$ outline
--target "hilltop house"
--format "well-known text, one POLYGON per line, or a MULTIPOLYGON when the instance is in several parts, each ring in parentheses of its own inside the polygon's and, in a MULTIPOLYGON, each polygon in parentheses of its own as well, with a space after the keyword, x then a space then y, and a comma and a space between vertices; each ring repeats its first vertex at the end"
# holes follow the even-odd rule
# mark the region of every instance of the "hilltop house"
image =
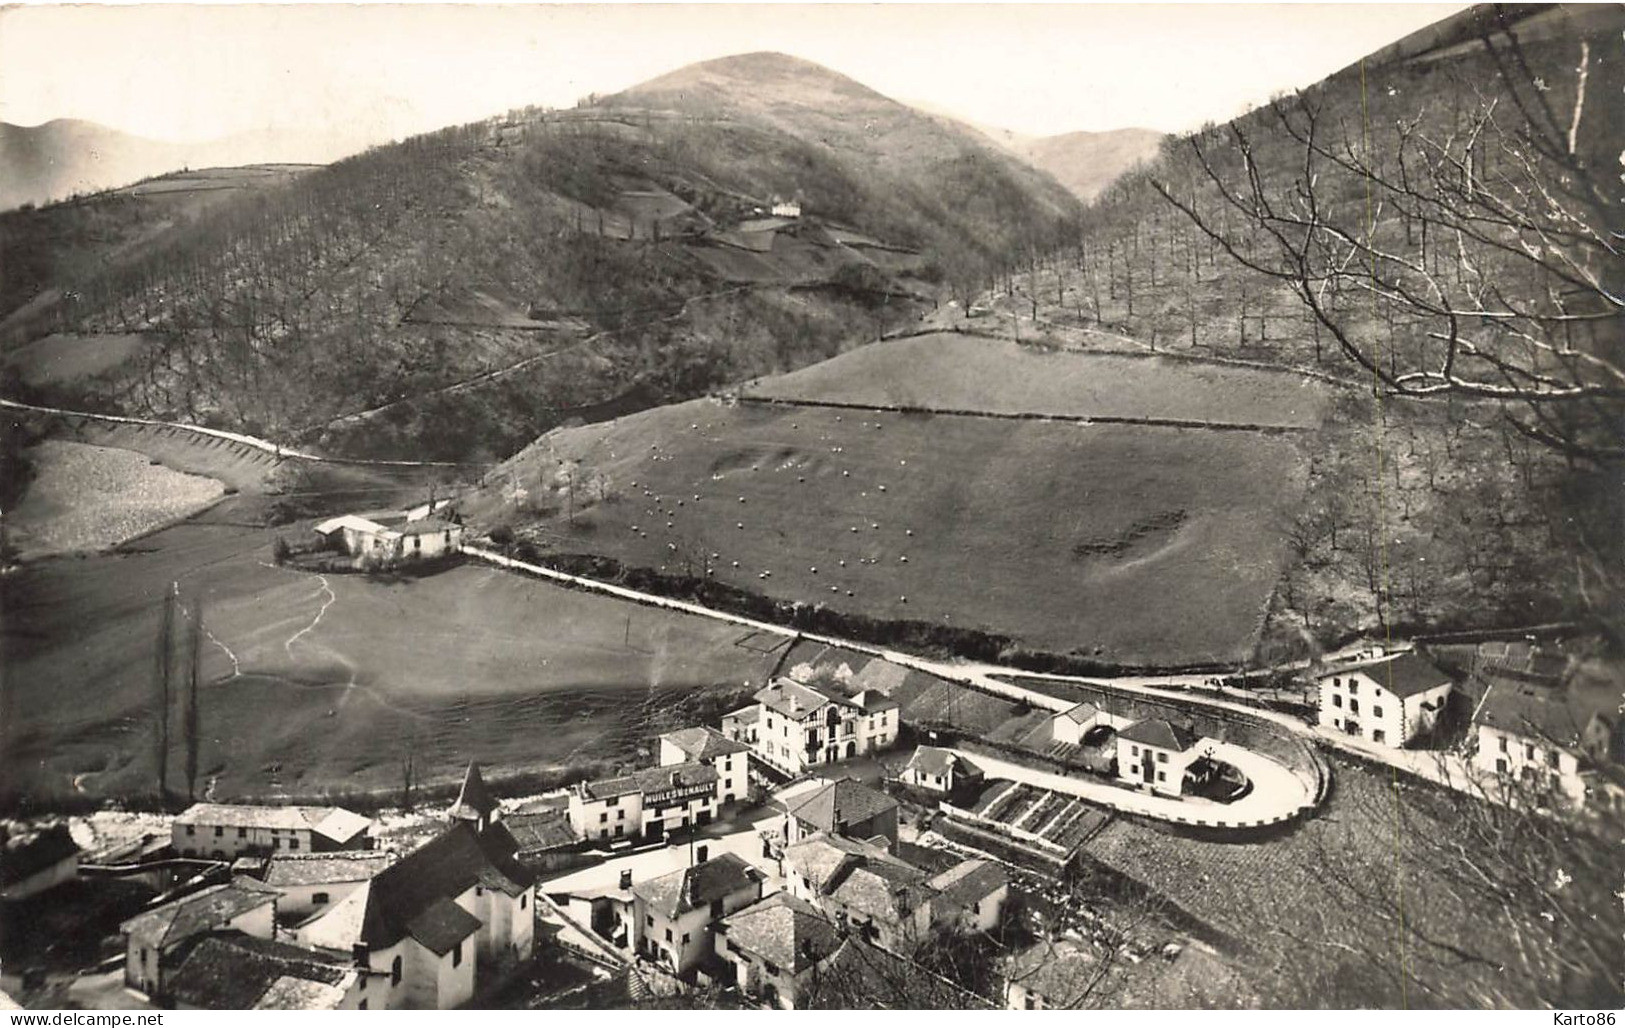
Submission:
POLYGON ((63 821, 32 831, 16 831, 0 823, 0 891, 0 901, 11 902, 35 896, 77 876, 80 848, 73 839, 67 822, 63 821))
POLYGON ((713 923, 761 899, 765 874, 733 853, 724 854, 633 886, 635 946, 638 954, 682 976, 694 970, 714 952, 713 923))
POLYGON ((787 805, 783 835, 786 842, 792 844, 818 833, 835 834, 862 840, 884 838, 888 847, 897 842, 898 804, 891 798, 852 779, 842 779, 823 786, 805 795, 791 799, 787 805))
POLYGON ((969 760, 947 749, 921 745, 917 747, 899 779, 906 784, 926 791, 947 795, 961 788, 972 787, 983 779, 983 771, 969 760))
POLYGON ((278 893, 277 916, 283 923, 296 923, 338 901, 388 866, 395 857, 388 851, 356 850, 327 853, 280 853, 267 858, 259 879, 278 893))
POLYGON ((754 722, 754 733, 749 740, 757 757, 790 774, 887 748, 897 740, 900 706, 877 691, 866 690, 849 698, 827 688, 780 678, 755 694, 755 715, 746 714, 749 708, 731 713, 724 721, 725 734, 744 741, 741 726, 754 722))
POLYGON ((198 802, 173 819, 171 829, 173 849, 180 855, 226 860, 245 854, 284 852, 316 852, 371 848, 371 820, 338 807, 228 805, 198 802))
POLYGON ((1130 783, 1147 785, 1153 792, 1171 796, 1181 796, 1186 771, 1202 754, 1198 747, 1200 739, 1190 727, 1161 718, 1150 718, 1135 722, 1117 733, 1116 743, 1119 780, 1130 783))
POLYGON ((481 976, 531 957, 534 941, 533 878, 515 859, 516 842, 500 823, 481 831, 460 820, 330 906, 325 914, 300 926, 294 935, 302 945, 353 953, 358 972, 370 972, 369 1002, 372 1009, 449 1009, 469 1001, 481 976))
POLYGON ((1395 655, 1327 668, 1317 675, 1319 724, 1381 744, 1400 747, 1433 728, 1453 688, 1451 678, 1418 653, 1407 651, 1395 655))
POLYGON ((232 932, 208 936, 198 941, 171 976, 165 999, 176 1009, 241 1010, 368 1010, 367 977, 354 968, 350 955, 310 949, 232 932))
POLYGON ((760 998, 765 1004, 785 1009, 796 1009, 798 999, 820 966, 839 949, 842 940, 829 918, 807 902, 787 892, 778 892, 721 920, 714 927, 716 954, 734 968, 733 981, 742 992, 760 998))
POLYGON ((663 735, 659 738, 659 760, 661 766, 697 763, 711 767, 717 772, 716 803, 719 807, 745 798, 748 789, 747 768, 749 744, 730 738, 709 726, 684 729, 663 735))
POLYGON ((579 839, 602 842, 640 839, 660 840, 673 830, 710 823, 715 814, 718 773, 713 766, 692 762, 645 769, 596 781, 579 783, 569 791, 567 816, 579 839))
POLYGON ((170 901, 133 917, 120 924, 126 952, 124 980, 126 985, 152 996, 162 996, 184 946, 199 936, 216 931, 233 930, 262 939, 272 939, 278 891, 251 879, 238 878, 170 901))

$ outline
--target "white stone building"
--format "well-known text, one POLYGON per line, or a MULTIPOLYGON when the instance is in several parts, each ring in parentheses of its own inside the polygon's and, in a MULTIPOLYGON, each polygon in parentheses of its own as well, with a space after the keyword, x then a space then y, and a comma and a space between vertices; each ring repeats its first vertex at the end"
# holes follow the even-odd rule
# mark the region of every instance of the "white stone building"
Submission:
POLYGON ((1432 728, 1444 708, 1452 688, 1452 679, 1417 652, 1408 651, 1378 659, 1329 667, 1317 674, 1319 719, 1321 725, 1380 744, 1396 747, 1404 746, 1432 728))

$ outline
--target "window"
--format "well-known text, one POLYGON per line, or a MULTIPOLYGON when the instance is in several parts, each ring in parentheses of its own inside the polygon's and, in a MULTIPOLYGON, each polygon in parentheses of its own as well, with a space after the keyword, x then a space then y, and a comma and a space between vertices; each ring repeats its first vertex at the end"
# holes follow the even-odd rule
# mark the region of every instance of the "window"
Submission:
POLYGON ((1168 763, 1168 754, 1159 751, 1156 756, 1157 761, 1160 763, 1168 763))
POLYGON ((214 834, 217 838, 223 836, 223 827, 216 826, 214 830, 214 834))
POLYGON ((1383 708, 1380 706, 1373 706, 1372 711, 1373 716, 1377 718, 1383 717, 1383 708))
POLYGON ((1351 698, 1349 702, 1349 710, 1353 713, 1359 713, 1359 701, 1351 698))
POLYGON ((475 893, 476 897, 483 896, 483 886, 477 884, 475 887, 475 893))
POLYGON ((1165 772, 1158 771, 1157 774, 1157 778, 1159 782, 1166 782, 1167 777, 1165 772))
POLYGON ((1379 743, 1385 743, 1386 739, 1386 734, 1384 730, 1378 729, 1373 731, 1372 741, 1379 743))
POLYGON ((190 836, 195 836, 196 832, 195 826, 189 824, 186 828, 186 834, 190 836))
MULTIPOLYGON (((368 1009, 368 1000, 364 998, 358 1003, 357 1010, 364 1010, 368 1009)), ((363 978, 362 986, 363 990, 365 986, 365 982, 363 978)))
POLYGON ((1547 752, 1547 759, 1549 767, 1554 768, 1559 768, 1560 756, 1559 751, 1554 749, 1547 752))
POLYGON ((648 915, 646 918, 646 923, 648 927, 652 928, 654 925, 654 919, 652 915, 648 915))
POLYGON ((767 974, 771 976, 777 976, 779 973, 779 966, 772 962, 764 960, 764 969, 767 974))
POLYGON ((1508 752, 1508 739, 1504 736, 1498 737, 1499 751, 1503 753, 1508 752))
POLYGON ((527 907, 528 893, 521 893, 519 900, 519 908, 524 911, 527 907))
POLYGON ((456 967, 460 966, 462 959, 462 946, 460 942, 454 946, 452 953, 452 966, 456 967))
POLYGON ((1356 694, 1358 691, 1359 684, 1357 680, 1351 678, 1348 684, 1350 694, 1356 694))
POLYGON ((686 946, 690 941, 690 933, 684 933, 681 939, 681 943, 686 946))
POLYGON ((1139 747, 1136 745, 1131 745, 1131 756, 1139 756, 1139 747))
POLYGON ((237 831, 237 836, 239 839, 243 839, 247 837, 247 829, 239 827, 237 831))
POLYGON ((312 903, 315 905, 326 905, 329 901, 329 894, 326 892, 315 892, 312 897, 312 903))
POLYGON ((668 927, 665 931, 665 940, 669 943, 673 941, 673 933, 672 929, 668 927))
POLYGON ((421 550, 422 546, 422 536, 414 536, 413 538, 414 550, 421 550))
MULTIPOLYGON (((711 916, 713 920, 720 918, 724 915, 724 909, 723 900, 719 898, 712 901, 710 907, 711 916)), ((685 942, 687 941, 685 935, 685 942)))
POLYGON ((607 811, 600 813, 600 823, 607 823, 608 819, 607 811))
POLYGON ((1536 748, 1531 744, 1526 744, 1526 758, 1533 761, 1536 757, 1536 748))
POLYGON ((358 976, 358 991, 365 992, 368 984, 368 975, 363 974, 358 976))
POLYGON ((1339 694, 1334 694, 1332 697, 1333 706, 1336 707, 1341 708, 1343 704, 1342 701, 1342 696, 1339 694))
POLYGON ((400 984, 402 975, 402 957, 398 954, 392 962, 391 969, 391 980, 392 986, 397 986, 400 984))
POLYGON ((294 838, 288 840, 288 848, 291 850, 298 850, 300 847, 300 843, 298 839, 294 838))

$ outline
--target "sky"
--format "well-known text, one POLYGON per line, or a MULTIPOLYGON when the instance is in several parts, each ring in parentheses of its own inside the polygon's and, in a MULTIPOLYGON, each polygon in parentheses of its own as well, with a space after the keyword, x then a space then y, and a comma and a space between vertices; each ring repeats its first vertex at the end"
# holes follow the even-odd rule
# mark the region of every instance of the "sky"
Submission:
POLYGON ((0 11, 0 120, 28 126, 61 117, 80 118, 158 140, 199 141, 248 132, 296 130, 382 141, 531 105, 570 106, 584 94, 613 92, 695 61, 749 51, 776 50, 814 60, 895 98, 978 123, 1033 135, 1137 126, 1176 132, 1231 117, 1278 90, 1309 84, 1407 33, 1461 8, 1462 4, 1252 5, 908 5, 886 4, 309 5, 267 4, 84 6, 29 4, 0 11))

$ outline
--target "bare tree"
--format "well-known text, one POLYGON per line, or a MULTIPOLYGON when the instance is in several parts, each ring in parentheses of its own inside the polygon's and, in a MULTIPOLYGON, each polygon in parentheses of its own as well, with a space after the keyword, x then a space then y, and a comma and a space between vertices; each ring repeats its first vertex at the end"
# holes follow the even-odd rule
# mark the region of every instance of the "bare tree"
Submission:
MULTIPOLYGON (((1161 195, 1245 268, 1287 284, 1343 352, 1389 390, 1418 396, 1452 393, 1502 402, 1518 430, 1577 459, 1625 459, 1625 360, 1617 328, 1625 309, 1625 270, 1618 189, 1602 175, 1610 126, 1617 144, 1619 105, 1586 107, 1588 91, 1618 89, 1618 54, 1593 54, 1589 37, 1572 41, 1573 81, 1561 87, 1535 72, 1513 15, 1497 6, 1477 15, 1484 58, 1495 71, 1490 82, 1453 88, 1477 99, 1466 111, 1421 110, 1379 130, 1364 120, 1356 129, 1326 112, 1319 95, 1306 92, 1273 102, 1254 119, 1237 119, 1223 145, 1192 137, 1188 147, 1220 200, 1218 218, 1164 180, 1152 183, 1161 195), (1404 355, 1367 327, 1373 305, 1388 318, 1417 327, 1417 353, 1404 355), (1297 155, 1289 166, 1282 158, 1282 142, 1297 155)), ((1596 45, 1620 49, 1617 32, 1596 45)))

